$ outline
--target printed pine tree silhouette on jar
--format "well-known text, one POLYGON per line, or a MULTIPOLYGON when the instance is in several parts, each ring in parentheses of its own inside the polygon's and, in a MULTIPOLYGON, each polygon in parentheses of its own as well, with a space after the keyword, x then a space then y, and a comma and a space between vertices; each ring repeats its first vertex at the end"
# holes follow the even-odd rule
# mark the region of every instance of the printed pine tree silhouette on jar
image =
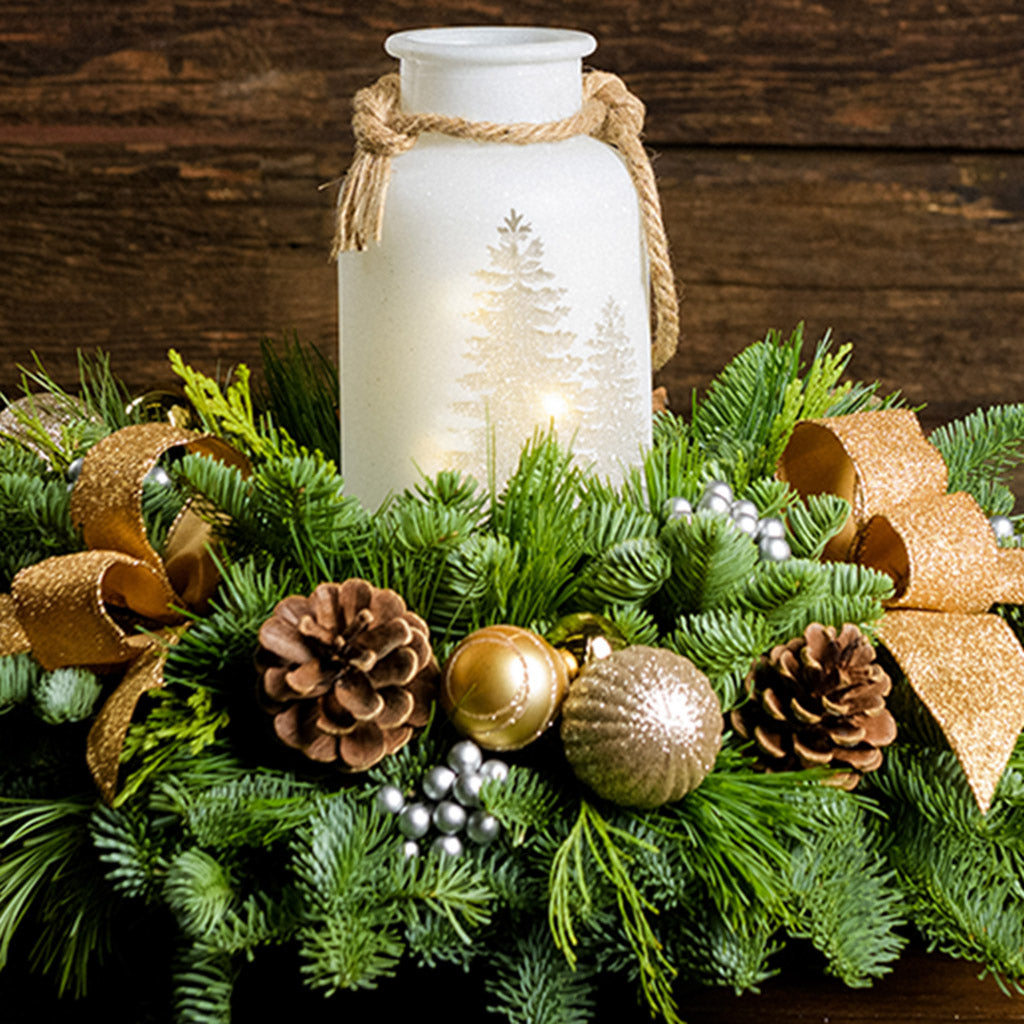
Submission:
POLYGON ((475 397, 473 401, 459 403, 458 410, 474 420, 470 433, 475 449, 486 446, 490 430, 496 434, 498 456, 497 473, 500 478, 514 470, 514 454, 540 423, 554 426, 564 443, 568 443, 580 423, 578 375, 583 361, 571 353, 576 334, 558 327, 571 310, 563 301, 567 290, 553 285, 555 275, 543 266, 544 246, 523 216, 513 209, 498 228, 499 243, 488 247, 490 266, 475 272, 476 278, 491 287, 475 296, 480 306, 467 317, 486 332, 469 338, 466 357, 476 367, 458 379, 475 397))

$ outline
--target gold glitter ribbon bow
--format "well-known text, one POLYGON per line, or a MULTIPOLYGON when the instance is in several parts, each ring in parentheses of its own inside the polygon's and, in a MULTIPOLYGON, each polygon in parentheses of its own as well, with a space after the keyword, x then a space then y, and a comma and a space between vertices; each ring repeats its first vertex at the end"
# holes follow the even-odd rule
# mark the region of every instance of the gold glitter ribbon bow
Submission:
POLYGON ((824 558, 853 561, 888 573, 896 589, 879 628, 879 637, 903 669, 913 689, 938 722, 961 763, 978 806, 985 813, 1024 723, 1024 652, 1005 620, 987 612, 997 602, 1024 603, 1024 549, 1000 549, 988 520, 978 503, 967 493, 947 493, 948 471, 940 452, 925 439, 915 414, 908 410, 880 410, 799 423, 781 459, 777 474, 802 495, 832 493, 848 500, 852 510, 847 523, 826 548, 824 558))
POLYGON ((125 427, 97 443, 87 454, 71 497, 71 515, 89 550, 50 558, 21 570, 13 580, 10 595, 0 595, 0 656, 29 650, 47 670, 68 666, 127 666, 123 680, 101 709, 90 731, 87 744, 87 762, 105 801, 111 802, 116 792, 120 753, 135 706, 145 691, 162 686, 167 644, 176 638, 172 632, 127 633, 122 621, 143 622, 153 628, 183 623, 182 609, 203 610, 219 578, 208 548, 211 528, 187 506, 169 530, 162 559, 147 539, 141 504, 143 481, 164 453, 178 446, 248 471, 248 462, 235 449, 215 438, 159 422, 125 427))

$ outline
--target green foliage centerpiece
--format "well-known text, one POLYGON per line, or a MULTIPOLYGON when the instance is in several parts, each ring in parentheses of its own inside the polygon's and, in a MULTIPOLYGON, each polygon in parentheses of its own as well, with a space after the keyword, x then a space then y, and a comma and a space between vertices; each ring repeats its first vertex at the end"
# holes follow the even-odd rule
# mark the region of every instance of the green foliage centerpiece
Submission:
MULTIPOLYGON (((899 735, 855 791, 828 783, 849 781, 849 767, 763 766, 757 744, 728 727, 755 692, 783 693, 782 685, 753 687, 753 666, 815 652, 852 635, 870 651, 893 581, 874 569, 819 558, 848 518, 848 503, 828 493, 802 499, 774 470, 798 421, 901 405, 872 385, 839 382, 850 353, 822 343, 806 361, 799 329, 788 340, 774 334, 738 355, 696 404, 690 419, 658 413, 653 448, 617 487, 579 467, 553 436, 535 435, 501 489, 446 471, 370 512, 348 495, 335 466, 337 415, 334 371, 303 346, 265 347, 265 391, 255 394, 243 367, 223 386, 171 357, 200 428, 244 453, 252 471, 192 453, 164 458, 142 487, 141 512, 156 550, 186 504, 213 529, 221 581, 212 602, 163 643, 138 620, 124 624, 163 645, 162 686, 143 694, 121 751, 117 796, 100 801, 85 768, 86 732, 114 684, 81 665, 48 671, 25 649, 0 658, 0 960, 25 959, 69 996, 91 991, 139 915, 173 952, 173 1013, 180 1024, 225 1024, 240 963, 278 958, 309 988, 328 994, 374 988, 404 963, 426 970, 447 964, 486 972, 487 1009, 513 1023, 572 1024, 594 1019, 598 976, 620 976, 658 1018, 681 1021, 681 983, 754 989, 775 970, 771 958, 789 941, 810 942, 826 970, 855 987, 886 974, 915 928, 931 947, 978 962, 1010 988, 1024 983, 1022 874, 1024 841, 1024 742, 1016 745, 986 815, 977 808, 955 753, 882 649, 899 735), (355 664, 415 644, 417 673, 429 660, 425 630, 438 666, 474 631, 502 624, 550 638, 568 615, 600 616, 624 646, 664 651, 710 684, 727 723, 719 745, 717 708, 711 770, 684 795, 645 809, 607 801, 574 777, 555 727, 524 748, 500 753, 471 787, 477 760, 444 767, 459 738, 443 711, 363 773, 343 773, 280 745, 258 695, 260 631, 287 599, 357 578, 378 603, 377 619, 309 610, 315 600, 287 603, 272 688, 306 662, 287 694, 316 695, 327 663, 355 664), (410 849, 409 837, 432 827, 407 808, 456 784, 476 823, 471 842, 410 849)), ((84 546, 69 514, 69 485, 83 456, 100 440, 148 414, 123 391, 104 359, 83 360, 81 394, 68 396, 40 370, 25 376, 26 392, 48 392, 60 422, 42 423, 31 397, 13 403, 0 449, 0 591, 24 568, 84 546)), ((1024 444, 1024 407, 988 409, 932 435, 950 469, 950 485, 970 491, 989 516, 1008 517, 1014 501, 1005 481, 1024 444)), ((352 730, 353 703, 315 718, 324 736, 352 730)), ((834 679, 816 691, 814 708, 843 709, 834 679)), ((450 835, 463 812, 433 812, 433 826, 450 835)), ((358 700, 386 718, 390 699, 365 691, 358 700)), ((1024 629, 1019 606, 996 609, 1019 637, 1024 629)), ((850 744, 846 719, 828 732, 833 745, 850 744)), ((1000 544, 1018 544, 1015 519, 1000 544)))

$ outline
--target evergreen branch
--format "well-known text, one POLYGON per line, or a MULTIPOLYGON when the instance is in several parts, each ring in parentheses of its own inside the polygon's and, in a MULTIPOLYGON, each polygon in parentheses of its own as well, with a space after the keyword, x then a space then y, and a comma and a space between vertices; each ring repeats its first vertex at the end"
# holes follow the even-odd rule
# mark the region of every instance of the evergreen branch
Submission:
POLYGON ((584 482, 585 492, 583 501, 578 510, 578 517, 583 537, 582 548, 587 555, 598 556, 621 543, 656 536, 659 525, 658 518, 645 509, 629 502, 621 501, 617 493, 598 480, 590 478, 584 482))
POLYGON ((1013 470, 1024 458, 1024 403, 991 407, 978 410, 962 419, 938 428, 930 434, 929 439, 943 455, 949 471, 948 491, 967 491, 973 495, 988 515, 1007 514, 1013 510, 1013 496, 1006 485, 1013 470))
MULTIPOLYGON (((275 566, 260 566, 258 559, 253 558, 220 566, 221 579, 209 613, 202 618, 196 619, 169 650, 164 672, 168 692, 173 684, 193 688, 201 678, 205 688, 231 688, 231 682, 225 678, 226 669, 244 663, 251 667, 251 655, 256 646, 260 626, 272 613, 277 603, 295 590, 298 584, 293 575, 275 566)), ((193 710, 212 713, 214 709, 200 701, 193 710)))
POLYGON ((29 652, 0 657, 0 714, 5 713, 15 707, 26 702, 43 671, 36 659, 29 652))
POLYGON ((828 786, 789 797, 816 805, 812 823, 814 827, 805 840, 794 847, 788 878, 795 899, 796 920, 788 926, 791 934, 809 939, 827 958, 829 971, 851 987, 867 987, 876 978, 888 973, 906 943, 898 930, 903 924, 902 895, 894 884, 894 875, 881 853, 877 830, 869 829, 862 803, 828 786))
POLYGON ((445 919, 456 935, 466 944, 472 943, 471 930, 478 930, 490 921, 494 893, 483 874, 467 859, 461 860, 433 853, 425 857, 402 859, 394 891, 394 898, 408 900, 445 919))
POLYGON ((485 983, 488 995, 494 1001, 487 1008, 490 1012, 504 1015, 509 1024, 588 1024, 595 1007, 595 989, 592 972, 581 967, 571 968, 562 957, 555 955, 550 933, 540 927, 535 927, 528 932, 515 936, 510 948, 498 951, 490 958, 495 972, 485 983))
POLYGON ((136 805, 115 809, 100 805, 94 810, 90 820, 90 834, 101 863, 107 865, 105 876, 114 891, 128 898, 139 898, 154 902, 158 898, 160 886, 167 870, 167 863, 161 845, 150 831, 151 822, 136 805))
POLYGON ((331 991, 345 989, 376 988, 380 979, 393 976, 404 950, 404 943, 390 931, 390 915, 381 909, 372 913, 362 910, 358 912, 341 911, 299 931, 300 954, 304 962, 300 969, 311 988, 331 991))
POLYGON ((693 892, 691 905, 683 908, 675 915, 667 939, 668 947, 682 974, 690 980, 707 985, 730 986, 737 996, 746 992, 759 993, 759 986, 779 972, 769 964, 769 959, 783 947, 777 939, 778 921, 770 915, 753 915, 738 923, 727 920, 713 906, 708 906, 703 892, 693 892))
POLYGON ((99 351, 90 355, 79 350, 77 355, 79 384, 79 392, 76 397, 62 388, 43 366, 38 357, 33 355, 35 369, 21 367, 21 388, 25 396, 24 403, 11 406, 12 414, 18 423, 26 443, 42 454, 45 461, 63 473, 74 459, 104 436, 130 422, 128 389, 111 371, 109 354, 99 351), (59 437, 53 437, 49 419, 53 414, 60 418, 59 437), (44 403, 37 402, 36 395, 40 391, 49 400, 44 403))
POLYGON ((642 822, 660 837, 686 849, 692 869, 723 916, 738 929, 753 908, 782 920, 785 916, 788 891, 785 880, 790 858, 790 842, 799 840, 806 825, 801 809, 779 798, 824 776, 813 772, 764 774, 737 767, 724 771, 726 766, 741 764, 732 753, 723 750, 718 767, 685 799, 644 816, 642 822))
POLYGON ((706 612, 729 606, 754 572, 758 562, 757 549, 750 537, 736 529, 727 518, 707 512, 697 512, 689 522, 682 519, 667 523, 659 537, 671 561, 671 573, 663 589, 674 618, 682 613, 706 612))
POLYGON ((195 757, 218 741, 229 720, 227 711, 214 707, 210 692, 204 688, 196 688, 186 695, 172 687, 166 686, 147 693, 148 712, 143 720, 132 724, 129 728, 121 754, 122 763, 136 762, 137 766, 128 775, 113 804, 120 807, 129 801, 147 782, 183 757, 195 757))
POLYGON ((680 1024, 670 983, 676 972, 665 956, 661 945, 648 920, 648 914, 657 914, 657 909, 636 887, 628 866, 633 858, 623 850, 625 845, 653 850, 649 843, 609 823, 587 801, 582 801, 576 822, 552 859, 549 877, 549 927, 555 943, 571 967, 576 965, 575 947, 578 942, 573 926, 573 914, 585 913, 594 905, 584 860, 589 861, 612 889, 620 923, 635 957, 643 993, 653 1013, 660 1013, 669 1024, 680 1024))
POLYGON ((638 645, 655 646, 660 642, 661 631, 658 623, 651 613, 637 604, 605 607, 602 612, 619 630, 625 638, 627 645, 638 645))
POLYGON ((910 902, 910 916, 927 941, 929 950, 940 950, 948 955, 983 963, 1005 991, 1024 992, 1024 955, 1019 938, 1024 931, 1024 908, 1021 904, 1019 878, 1009 877, 976 842, 918 820, 906 824, 890 847, 889 857, 898 873, 910 902))
POLYGON ((0 472, 0 585, 6 590, 19 570, 52 555, 63 554, 81 549, 81 541, 70 521, 69 504, 70 496, 66 481, 48 472, 17 472, 0 472))
POLYGON ((787 533, 793 554, 797 558, 819 559, 830 539, 838 533, 845 523, 850 513, 849 503, 834 494, 813 495, 789 505, 787 512, 787 533))
POLYGON ((163 887, 164 900, 177 917, 181 929, 194 941, 209 942, 211 932, 224 918, 235 897, 234 884, 227 867, 199 847, 191 847, 178 854, 168 865, 163 887))
POLYGON ((102 692, 102 688, 95 673, 85 668, 66 667, 40 674, 34 682, 31 693, 33 710, 46 723, 52 725, 80 721, 92 715, 95 706, 102 692))
POLYGON ((628 504, 637 509, 645 509, 660 522, 664 519, 666 505, 671 498, 680 496, 694 501, 705 473, 706 455, 681 419, 663 415, 657 419, 661 426, 659 441, 647 454, 641 467, 630 466, 627 470, 623 487, 623 494, 628 504), (673 429, 669 430, 666 424, 671 423, 673 429))
POLYGON ((85 973, 90 959, 104 948, 108 940, 107 921, 101 902, 95 901, 90 876, 92 865, 87 855, 89 843, 87 819, 91 798, 0 802, 0 935, 0 970, 6 964, 11 940, 29 912, 34 910, 38 929, 33 955, 42 968, 60 968, 59 986, 62 991, 70 985, 80 994, 85 990, 85 973))
POLYGON ((237 974, 232 957, 216 951, 203 943, 195 943, 180 952, 174 975, 174 995, 176 1024, 231 1024, 231 998, 237 974))
POLYGON ((257 418, 250 388, 250 372, 247 365, 239 364, 234 370, 234 380, 224 388, 213 379, 188 366, 177 351, 172 349, 167 353, 171 368, 182 380, 186 396, 192 404, 206 429, 220 436, 228 437, 239 443, 248 452, 258 457, 273 458, 289 458, 300 454, 299 448, 286 432, 276 427, 268 416, 257 418))
POLYGON ((314 346, 303 342, 294 334, 279 345, 268 337, 260 338, 260 349, 266 386, 260 397, 261 403, 273 421, 299 445, 310 451, 337 453, 340 448, 340 407, 337 368, 314 346))
POLYGON ((530 831, 544 828, 559 809, 560 796, 549 781, 538 772, 523 766, 512 765, 504 782, 490 781, 484 783, 480 793, 481 805, 500 822, 509 833, 509 840, 513 846, 522 845, 530 831))
POLYGON ((762 517, 779 516, 796 500, 796 494, 786 482, 779 480, 773 476, 763 476, 752 481, 743 494, 744 498, 753 502, 762 517))
POLYGON ((184 824, 200 846, 216 849, 266 848, 288 835, 307 821, 317 799, 318 791, 311 783, 263 770, 202 791, 194 798, 185 812, 184 824))
POLYGON ((765 618, 755 613, 736 610, 721 610, 679 617, 678 628, 665 642, 667 646, 693 661, 698 668, 710 676, 721 676, 732 673, 745 675, 761 652, 770 646, 771 630, 765 618))
POLYGON ((671 574, 670 556, 652 536, 620 541, 600 554, 583 567, 578 576, 574 601, 581 608, 599 607, 606 604, 623 604, 645 601, 658 591, 671 574))

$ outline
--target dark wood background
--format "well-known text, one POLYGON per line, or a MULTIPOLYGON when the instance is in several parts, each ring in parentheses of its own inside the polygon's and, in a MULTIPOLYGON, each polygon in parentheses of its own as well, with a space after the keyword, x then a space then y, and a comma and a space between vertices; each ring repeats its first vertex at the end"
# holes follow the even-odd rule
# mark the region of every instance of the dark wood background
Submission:
MULTIPOLYGON (((773 326, 787 330, 803 319, 813 339, 827 330, 855 343, 854 374, 903 390, 934 424, 988 403, 1024 400, 1024 137, 1024 6, 1017 0, 527 0, 512 5, 480 0, 420 3, 409 0, 3 0, 0 21, 0 391, 13 393, 19 365, 36 352, 59 380, 73 383, 76 346, 105 348, 134 389, 169 381, 163 352, 172 346, 206 370, 256 358, 258 338, 294 330, 331 352, 336 341, 334 271, 327 261, 332 195, 316 187, 341 173, 349 158, 348 101, 354 90, 392 67, 381 42, 393 30, 430 24, 521 23, 584 27, 601 41, 593 65, 619 73, 648 104, 647 142, 653 148, 684 305, 681 351, 660 376, 678 409, 731 355, 773 326)), ((689 1021, 1022 1021, 1024 1005, 975 980, 973 969, 916 956, 873 993, 850 993, 810 978, 774 985, 761 1003, 714 995, 690 1008, 689 1021)))

